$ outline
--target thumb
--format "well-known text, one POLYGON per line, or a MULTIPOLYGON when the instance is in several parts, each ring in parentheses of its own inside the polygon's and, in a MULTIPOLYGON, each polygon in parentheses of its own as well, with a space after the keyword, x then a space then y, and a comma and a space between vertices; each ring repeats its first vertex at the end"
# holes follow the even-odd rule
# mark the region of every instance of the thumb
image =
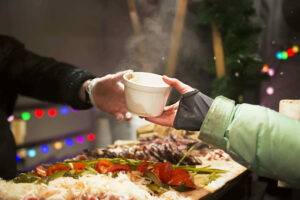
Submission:
POLYGON ((175 78, 170 78, 166 76, 163 76, 163 81, 169 85, 175 88, 179 93, 184 94, 188 92, 193 91, 194 89, 188 85, 187 85, 175 78))
POLYGON ((117 72, 114 76, 114 80, 118 82, 118 81, 122 81, 123 79, 123 75, 130 72, 133 72, 133 70, 124 70, 126 71, 117 72))

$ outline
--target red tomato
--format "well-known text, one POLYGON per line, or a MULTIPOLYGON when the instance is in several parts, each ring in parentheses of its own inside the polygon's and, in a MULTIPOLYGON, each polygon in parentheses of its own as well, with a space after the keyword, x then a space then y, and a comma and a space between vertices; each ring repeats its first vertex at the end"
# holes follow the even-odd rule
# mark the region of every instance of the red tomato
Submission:
POLYGON ((109 168, 113 166, 113 163, 109 162, 111 161, 105 160, 99 160, 95 166, 94 168, 100 173, 102 173, 106 174, 109 168))
POLYGON ((165 162, 167 163, 163 163, 160 168, 159 171, 159 178, 163 181, 161 182, 168 183, 171 179, 171 174, 173 170, 172 164, 169 162, 165 162))
POLYGON ((116 164, 118 165, 114 165, 110 167, 107 171, 108 172, 113 172, 111 173, 122 171, 129 172, 133 170, 127 165, 123 164, 116 164))
POLYGON ((57 164, 53 166, 48 168, 47 171, 47 176, 48 176, 58 171, 64 170, 68 171, 71 169, 66 166, 61 164, 57 164))
POLYGON ((73 169, 77 170, 76 171, 76 173, 82 172, 83 170, 86 166, 85 164, 81 162, 76 162, 78 163, 73 163, 73 169))
POLYGON ((164 164, 160 162, 159 162, 155 164, 153 169, 152 172, 158 177, 160 177, 160 167, 164 164))
POLYGON ((47 169, 41 165, 37 167, 36 168, 36 169, 33 173, 42 178, 47 176, 47 169))
POLYGON ((148 170, 152 168, 152 164, 146 161, 141 162, 138 166, 137 165, 136 171, 138 171, 142 173, 143 173, 148 170))
POLYGON ((185 187, 194 188, 192 189, 196 188, 196 186, 193 181, 192 177, 187 170, 181 169, 176 169, 172 171, 171 175, 171 179, 168 183, 169 185, 180 186, 184 185, 185 187))

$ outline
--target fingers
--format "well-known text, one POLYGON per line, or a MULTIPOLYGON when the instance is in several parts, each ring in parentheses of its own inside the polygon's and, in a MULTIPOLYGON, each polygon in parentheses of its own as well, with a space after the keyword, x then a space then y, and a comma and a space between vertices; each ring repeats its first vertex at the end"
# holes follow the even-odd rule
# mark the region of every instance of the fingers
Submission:
POLYGON ((115 117, 118 122, 121 122, 123 119, 124 118, 122 113, 117 113, 116 112, 115 117))
POLYGON ((118 82, 118 81, 122 81, 123 79, 123 75, 129 72, 133 72, 133 70, 124 70, 126 71, 117 72, 114 76, 114 80, 118 82))
POLYGON ((175 88, 179 93, 184 94, 188 92, 193 91, 194 89, 188 85, 185 84, 178 80, 179 79, 174 78, 170 78, 166 76, 163 76, 163 81, 165 82, 169 85, 175 88))

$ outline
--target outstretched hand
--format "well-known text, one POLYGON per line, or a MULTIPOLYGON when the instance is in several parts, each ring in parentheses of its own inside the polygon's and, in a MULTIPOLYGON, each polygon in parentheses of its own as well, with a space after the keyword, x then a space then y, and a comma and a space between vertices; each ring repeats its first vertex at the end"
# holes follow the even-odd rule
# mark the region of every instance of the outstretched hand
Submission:
MULTIPOLYGON (((147 120, 154 123, 165 126, 173 127, 173 125, 178 108, 179 104, 179 101, 174 104, 170 106, 165 107, 163 112, 160 116, 154 117, 150 117, 144 118, 147 120)), ((177 79, 175 78, 170 78, 166 76, 163 76, 163 81, 169 85, 173 87, 182 95, 186 93, 195 90, 191 87, 183 83, 177 79)))
POLYGON ((128 72, 128 70, 126 71, 119 72, 115 74, 109 74, 103 77, 99 78, 97 78, 97 80, 91 91, 92 97, 91 99, 94 106, 99 109, 114 116, 119 121, 123 120, 123 119, 125 115, 126 120, 130 120, 132 116, 131 115, 131 114, 127 112, 125 105, 124 86, 121 82, 123 79, 123 75, 128 72))

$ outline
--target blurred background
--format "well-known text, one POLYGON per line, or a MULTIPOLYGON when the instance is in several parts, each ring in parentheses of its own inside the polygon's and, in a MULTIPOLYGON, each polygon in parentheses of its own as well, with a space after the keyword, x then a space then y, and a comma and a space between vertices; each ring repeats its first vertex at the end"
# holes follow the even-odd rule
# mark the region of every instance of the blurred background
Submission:
MULTIPOLYGON (((136 71, 146 71, 173 76, 211 96, 223 95, 236 100, 239 103, 249 103, 258 104, 278 111, 279 101, 283 99, 300 99, 299 85, 300 79, 300 55, 299 51, 300 41, 300 4, 298 0, 230 0, 188 0, 186 6, 174 0, 84 0, 0 0, 0 34, 14 37, 26 45, 27 49, 43 56, 52 57, 58 60, 83 68, 100 76, 126 69, 132 69, 136 71)), ((135 129, 147 123, 135 116, 131 122, 118 123, 111 117, 95 109, 78 111, 64 105, 56 105, 20 96, 14 114, 8 118, 11 123, 18 145, 18 153, 17 158, 19 171, 28 171, 40 163, 53 162, 66 159, 80 153, 85 149, 92 149, 98 147, 104 147, 119 139, 131 140, 136 138, 135 129)), ((180 96, 173 91, 168 103, 176 102, 180 96)))

